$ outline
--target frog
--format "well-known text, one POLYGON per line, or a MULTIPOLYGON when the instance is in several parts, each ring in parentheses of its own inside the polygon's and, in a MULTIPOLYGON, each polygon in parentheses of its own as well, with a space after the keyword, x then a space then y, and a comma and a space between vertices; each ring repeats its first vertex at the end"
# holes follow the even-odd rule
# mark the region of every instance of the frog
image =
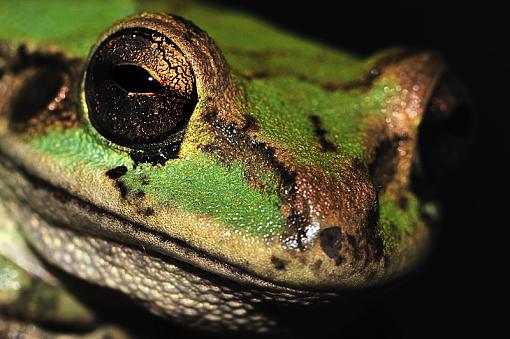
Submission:
POLYGON ((431 250, 440 207, 428 181, 454 160, 441 151, 446 143, 457 150, 465 139, 450 135, 448 125, 466 115, 466 96, 439 52, 394 47, 363 57, 302 38, 248 14, 197 1, 136 1, 128 0, 69 2, 59 0, 51 2, 0 2, 0 333, 21 333, 38 337, 57 337, 60 330, 82 329, 72 338, 131 338, 129 326, 102 324, 96 305, 87 302, 96 292, 86 294, 71 285, 85 283, 96 289, 114 292, 112 299, 98 300, 105 308, 124 297, 167 323, 214 334, 288 334, 299 332, 304 327, 285 318, 286 314, 305 314, 318 305, 342 302, 344 297, 395 281, 420 265, 431 250))

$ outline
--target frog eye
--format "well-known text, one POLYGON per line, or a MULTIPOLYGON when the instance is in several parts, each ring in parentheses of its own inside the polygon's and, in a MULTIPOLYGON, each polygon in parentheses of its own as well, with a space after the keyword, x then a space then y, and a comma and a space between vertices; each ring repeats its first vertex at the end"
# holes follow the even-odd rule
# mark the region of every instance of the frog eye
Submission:
POLYGON ((85 96, 90 121, 96 130, 103 136, 116 144, 137 149, 145 149, 177 141, 197 103, 195 78, 191 65, 179 48, 167 37, 157 31, 143 28, 127 28, 118 31, 105 38, 93 52, 89 59, 84 82, 85 96))

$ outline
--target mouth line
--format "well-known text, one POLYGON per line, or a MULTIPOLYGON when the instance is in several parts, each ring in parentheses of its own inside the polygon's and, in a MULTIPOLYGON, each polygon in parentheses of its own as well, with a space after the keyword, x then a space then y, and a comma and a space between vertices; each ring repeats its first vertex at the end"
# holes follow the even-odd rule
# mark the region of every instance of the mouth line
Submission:
MULTIPOLYGON (((161 232, 150 229, 141 224, 132 221, 119 214, 93 204, 62 189, 33 174, 23 166, 16 162, 0 148, 0 165, 19 174, 31 185, 34 190, 42 190, 61 204, 67 206, 74 205, 83 213, 92 214, 100 218, 117 222, 135 232, 157 239, 160 243, 169 244, 178 249, 183 253, 201 261, 202 265, 198 264, 192 260, 187 261, 171 255, 165 251, 158 250, 151 246, 148 252, 170 259, 185 266, 190 266, 199 271, 214 278, 224 279, 233 283, 250 284, 257 288, 263 288, 268 290, 283 291, 298 293, 314 293, 313 291, 304 289, 275 284, 237 266, 223 261, 189 244, 183 240, 169 236, 161 232), (214 267, 219 269, 219 273, 207 269, 204 267, 214 267)), ((61 227, 72 231, 99 236, 105 240, 122 244, 122 239, 96 232, 92 232, 67 225, 61 223, 61 227)), ((35 214, 46 220, 48 220, 29 203, 25 200, 25 205, 35 214)), ((133 241, 128 241, 123 245, 132 246, 138 244, 133 241)), ((58 227, 55 222, 48 222, 54 227, 58 227)))

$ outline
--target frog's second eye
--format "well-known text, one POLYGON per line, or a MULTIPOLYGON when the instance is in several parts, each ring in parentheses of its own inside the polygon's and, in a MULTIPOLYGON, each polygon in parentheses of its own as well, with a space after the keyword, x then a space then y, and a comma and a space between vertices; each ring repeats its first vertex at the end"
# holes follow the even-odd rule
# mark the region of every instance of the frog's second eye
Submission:
POLYGON ((133 148, 144 149, 170 141, 175 141, 175 136, 180 135, 196 105, 197 99, 194 74, 191 65, 180 50, 170 39, 155 31, 146 29, 129 28, 117 32, 106 38, 95 50, 90 58, 85 77, 85 94, 90 120, 99 133, 114 143, 133 148))

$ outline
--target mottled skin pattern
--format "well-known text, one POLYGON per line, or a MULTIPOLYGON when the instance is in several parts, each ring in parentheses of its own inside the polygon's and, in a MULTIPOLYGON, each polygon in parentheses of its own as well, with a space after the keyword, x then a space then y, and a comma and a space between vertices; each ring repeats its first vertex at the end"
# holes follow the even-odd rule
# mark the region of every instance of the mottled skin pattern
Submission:
MULTIPOLYGON (((284 310, 306 309, 306 305, 330 300, 349 291, 388 281, 412 267, 427 250, 430 231, 423 213, 431 208, 411 191, 411 177, 417 161, 417 132, 428 103, 445 70, 444 62, 434 53, 392 49, 365 60, 294 38, 250 17, 189 2, 149 3, 145 9, 169 14, 142 13, 115 23, 115 19, 141 11, 141 5, 119 0, 111 3, 107 16, 100 4, 74 5, 82 20, 91 26, 81 35, 75 24, 60 23, 59 10, 68 4, 43 5, 32 32, 19 23, 25 14, 16 12, 16 5, 0 3, 0 56, 0 260, 0 271, 19 273, 3 274, 0 283, 0 311, 12 322, 0 323, 0 333, 30 331, 14 319, 40 322, 51 311, 53 323, 95 323, 94 312, 75 300, 44 267, 49 264, 77 277, 128 295, 152 312, 180 324, 209 331, 292 333, 280 320, 284 310), (101 109, 93 110, 87 96, 93 90, 87 77, 89 61, 108 37, 128 29, 148 29, 166 37, 180 50, 193 72, 197 103, 180 132, 154 147, 131 147, 114 142, 90 122, 101 109), (52 303, 30 308, 25 292, 40 289, 52 303)), ((449 98, 441 106, 444 112, 451 111, 459 100, 449 98)), ((128 335, 115 328, 105 330, 120 338, 128 335)), ((155 70, 154 79, 163 79, 166 75, 155 70)), ((122 107, 113 96, 113 107, 122 107)))

